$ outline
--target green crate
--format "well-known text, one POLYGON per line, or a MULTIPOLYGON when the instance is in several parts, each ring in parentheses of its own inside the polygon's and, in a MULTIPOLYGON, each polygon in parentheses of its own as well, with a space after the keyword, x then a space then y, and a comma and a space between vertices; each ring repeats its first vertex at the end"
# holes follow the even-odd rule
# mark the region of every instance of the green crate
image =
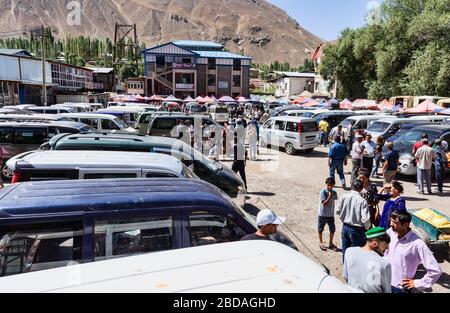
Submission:
MULTIPOLYGON (((412 214, 412 221, 413 225, 425 231, 429 237, 430 241, 438 241, 439 235, 443 234, 442 233, 446 234, 450 234, 450 228, 440 229, 437 228, 425 221, 412 214)), ((448 217, 437 211, 433 209, 431 210, 434 211, 434 212, 450 220, 448 217)), ((412 212, 413 213, 417 211, 412 212)))

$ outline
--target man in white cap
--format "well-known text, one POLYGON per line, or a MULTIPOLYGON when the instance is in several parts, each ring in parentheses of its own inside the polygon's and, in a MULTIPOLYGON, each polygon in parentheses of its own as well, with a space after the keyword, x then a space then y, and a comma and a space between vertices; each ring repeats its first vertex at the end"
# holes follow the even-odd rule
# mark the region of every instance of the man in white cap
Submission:
POLYGON ((277 226, 285 223, 286 219, 283 217, 279 217, 274 213, 270 210, 266 209, 259 212, 257 216, 257 221, 258 229, 256 233, 247 235, 241 239, 242 241, 253 240, 271 240, 269 237, 277 232, 277 226))

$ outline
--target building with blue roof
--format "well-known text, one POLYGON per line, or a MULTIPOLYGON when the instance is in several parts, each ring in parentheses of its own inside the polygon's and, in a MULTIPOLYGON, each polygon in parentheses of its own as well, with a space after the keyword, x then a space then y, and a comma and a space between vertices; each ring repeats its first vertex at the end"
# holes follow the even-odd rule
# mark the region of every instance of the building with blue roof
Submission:
POLYGON ((156 94, 161 95, 173 95, 179 98, 204 96, 214 96, 218 98, 228 96, 235 98, 240 96, 249 97, 251 57, 236 54, 225 51, 223 45, 213 42, 205 41, 178 40, 154 47, 142 51, 145 59, 145 91, 146 95, 156 94))

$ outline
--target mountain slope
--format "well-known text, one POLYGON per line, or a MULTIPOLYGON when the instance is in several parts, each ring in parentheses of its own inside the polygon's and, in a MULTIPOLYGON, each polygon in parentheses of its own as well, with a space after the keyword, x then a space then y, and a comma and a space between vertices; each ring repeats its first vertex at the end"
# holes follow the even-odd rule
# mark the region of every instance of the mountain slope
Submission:
POLYGON ((237 53, 241 52, 253 57, 255 63, 269 63, 276 60, 299 66, 308 55, 304 49, 313 49, 321 40, 303 28, 285 12, 264 0, 81 0, 81 25, 70 26, 67 22, 67 17, 72 10, 67 9, 68 0, 0 0, 0 28, 5 32, 41 25, 51 26, 59 37, 69 34, 105 38, 113 38, 115 23, 137 24, 139 40, 150 46, 177 39, 214 40, 224 44, 228 50, 237 53))

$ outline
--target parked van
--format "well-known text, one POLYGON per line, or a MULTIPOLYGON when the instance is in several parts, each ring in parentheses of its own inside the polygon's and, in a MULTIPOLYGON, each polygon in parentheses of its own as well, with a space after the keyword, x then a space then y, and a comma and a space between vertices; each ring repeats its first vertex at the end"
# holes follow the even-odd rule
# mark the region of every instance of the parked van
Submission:
POLYGON ((289 110, 281 112, 278 116, 283 116, 298 117, 302 117, 311 118, 317 114, 322 113, 329 112, 329 110, 323 109, 304 109, 302 110, 289 110))
POLYGON ((359 129, 366 129, 372 125, 375 122, 386 117, 385 115, 355 115, 357 116, 352 116, 347 118, 338 125, 342 126, 342 132, 347 133, 350 129, 354 130, 359 129))
POLYGON ((426 122, 430 124, 440 124, 445 117, 444 116, 431 115, 427 116, 418 116, 407 118, 398 118, 392 117, 381 119, 373 123, 366 131, 373 136, 374 142, 381 136, 386 139, 394 135, 406 124, 411 124, 415 123, 420 124, 426 122))
POLYGON ((361 293, 361 291, 346 285, 326 272, 323 266, 301 254, 277 242, 260 240, 225 243, 128 257, 115 260, 109 260, 99 263, 91 263, 70 267, 59 268, 0 279, 0 292, 5 293, 19 292, 36 293, 52 292, 65 293, 100 293, 104 292, 115 293, 184 293, 232 293, 240 292, 252 294, 295 293, 361 293), (73 277, 73 272, 82 273, 77 280, 68 280, 67 277, 73 277), (136 273, 147 273, 144 275, 136 275, 136 273))
POLYGON ((57 106, 45 107, 35 106, 37 107, 32 107, 28 108, 28 111, 35 113, 42 114, 54 114, 71 113, 75 112, 74 109, 73 109, 69 107, 62 107, 57 106))
POLYGON ((9 159, 24 152, 38 149, 42 144, 57 134, 66 133, 72 133, 88 132, 94 130, 87 125, 73 122, 42 122, 0 122, 0 146, 2 150, 3 161, 1 174, 4 181, 11 181, 13 174, 6 164, 9 159))
POLYGON ((393 106, 400 106, 405 109, 410 108, 412 108, 414 105, 414 101, 415 97, 413 96, 398 96, 390 98, 390 102, 391 102, 393 106))
POLYGON ((400 156, 400 164, 399 169, 402 174, 411 176, 415 176, 417 172, 415 158, 412 154, 414 144, 421 140, 423 134, 427 134, 431 144, 438 138, 443 140, 450 144, 450 125, 421 125, 413 129, 399 137, 395 142, 394 146, 394 150, 398 152, 400 156))
POLYGON ((167 154, 175 157, 192 169, 194 173, 202 179, 216 186, 229 196, 240 206, 245 206, 246 191, 244 183, 240 177, 230 169, 222 164, 206 157, 203 154, 189 146, 175 139, 159 137, 153 137, 125 134, 92 134, 64 135, 59 135, 52 138, 48 144, 48 148, 54 150, 78 150, 111 151, 129 151, 167 154))
POLYGON ((102 132, 123 132, 136 133, 137 131, 129 126, 119 118, 115 116, 106 114, 82 113, 69 113, 67 114, 62 114, 62 115, 71 119, 78 122, 86 124, 102 132))
POLYGON ((449 109, 450 107, 450 98, 444 98, 446 99, 442 99, 437 102, 437 105, 445 109, 449 109))
POLYGON ((427 100, 428 100, 436 104, 437 104, 438 101, 442 99, 445 99, 445 97, 431 96, 418 96, 420 97, 415 97, 414 100, 413 107, 415 107, 422 103, 423 102, 427 100))
POLYGON ((0 114, 0 121, 4 122, 5 121, 27 122, 54 121, 60 121, 73 122, 71 119, 60 115, 52 114, 0 114))
POLYGON ((216 122, 221 124, 228 123, 230 116, 227 106, 213 105, 209 108, 209 114, 210 118, 216 122))
POLYGON ((284 148, 287 154, 292 155, 296 153, 296 151, 304 151, 308 153, 312 152, 318 145, 319 141, 319 134, 320 134, 317 122, 313 119, 297 117, 276 117, 268 120, 260 129, 260 142, 262 146, 276 146, 284 148))
POLYGON ((185 114, 180 112, 155 111, 147 111, 140 114, 137 122, 135 127, 139 134, 142 135, 147 135, 148 133, 148 128, 150 123, 155 116, 185 116, 185 114))
POLYGON ((222 126, 210 118, 205 116, 179 115, 157 115, 149 122, 148 135, 153 136, 167 137, 178 138, 179 134, 175 132, 177 126, 180 122, 184 122, 188 121, 191 125, 195 125, 195 119, 197 118, 201 119, 203 128, 203 141, 207 140, 212 132, 222 132, 222 126))
POLYGON ((313 115, 311 118, 315 119, 317 123, 321 123, 319 122, 324 118, 326 119, 329 124, 331 129, 337 126, 348 117, 357 115, 359 114, 354 111, 329 111, 325 112, 317 112, 319 113, 313 115))
POLYGON ((7 165, 14 173, 12 183, 31 181, 65 180, 76 179, 102 179, 125 178, 182 178, 197 179, 197 176, 179 160, 169 155, 138 152, 127 152, 105 151, 101 153, 97 151, 30 151, 16 156, 8 161, 7 165))
MULTIPOLYGON (((0 191, 0 276, 8 276, 66 266, 81 263, 102 261, 129 256, 240 240, 243 236, 256 232, 257 228, 255 220, 216 188, 205 182, 191 179, 108 179, 106 180, 85 180, 30 182, 11 185, 0 191)), ((288 242, 291 246, 296 247, 287 237, 280 233, 273 240, 288 242)))
POLYGON ((130 127, 135 127, 136 122, 138 118, 141 113, 145 112, 145 108, 135 107, 113 107, 111 108, 98 110, 96 113, 113 115, 118 117, 123 121, 127 123, 130 127))
POLYGON ((77 113, 78 112, 81 113, 85 112, 89 112, 93 111, 93 107, 88 103, 76 103, 66 102, 59 106, 61 106, 70 107, 75 109, 77 113))

